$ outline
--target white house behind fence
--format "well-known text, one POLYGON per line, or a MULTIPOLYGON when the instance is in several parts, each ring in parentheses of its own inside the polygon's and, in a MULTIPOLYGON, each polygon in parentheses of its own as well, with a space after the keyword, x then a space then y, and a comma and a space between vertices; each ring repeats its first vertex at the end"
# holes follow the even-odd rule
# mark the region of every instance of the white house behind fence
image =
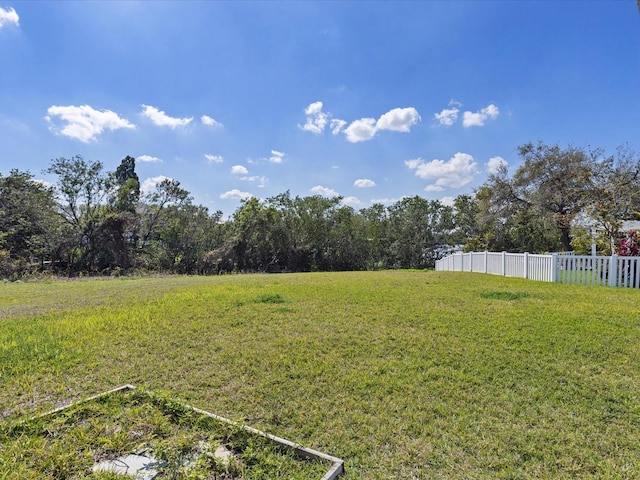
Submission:
POLYGON ((575 284, 636 288, 640 287, 640 257, 602 256, 583 256, 564 254, 551 254, 541 255, 524 253, 524 254, 500 252, 474 252, 470 253, 456 253, 448 256, 436 262, 436 271, 476 272, 542 281, 575 284))

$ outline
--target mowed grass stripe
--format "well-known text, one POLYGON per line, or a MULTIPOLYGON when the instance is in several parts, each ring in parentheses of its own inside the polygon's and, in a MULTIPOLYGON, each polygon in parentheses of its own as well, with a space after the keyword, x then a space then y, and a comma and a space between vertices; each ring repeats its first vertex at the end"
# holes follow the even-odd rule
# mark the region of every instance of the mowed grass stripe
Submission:
POLYGON ((0 414, 11 417, 35 412, 127 382, 167 392, 202 408, 345 459, 348 479, 425 478, 640 478, 640 320, 638 291, 550 284, 482 275, 413 271, 378 272, 151 278, 42 284, 8 284, 0 286, 0 414))

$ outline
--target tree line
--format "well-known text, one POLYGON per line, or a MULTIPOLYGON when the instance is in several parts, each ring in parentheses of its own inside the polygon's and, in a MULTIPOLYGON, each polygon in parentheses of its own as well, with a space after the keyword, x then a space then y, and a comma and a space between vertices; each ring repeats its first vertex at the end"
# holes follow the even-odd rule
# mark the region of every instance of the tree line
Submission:
POLYGON ((0 276, 11 279, 42 272, 70 275, 160 272, 187 274, 212 274, 236 272, 285 272, 417 268, 432 268, 436 260, 455 250, 527 251, 532 252, 575 250, 581 253, 590 246, 592 232, 596 230, 601 253, 611 253, 622 220, 640 218, 640 156, 628 147, 620 147, 614 156, 606 156, 602 151, 540 143, 518 147, 522 163, 512 175, 503 167, 471 195, 459 195, 450 205, 416 196, 406 197, 388 206, 377 204, 358 210, 343 204, 341 197, 292 196, 289 191, 263 200, 254 197, 244 201, 226 221, 221 213, 193 203, 192 197, 177 180, 165 179, 150 193, 142 193, 133 157, 125 156, 113 173, 105 170, 102 162, 86 160, 80 156, 54 159, 45 172, 57 177, 56 186, 46 186, 30 173, 13 169, 7 176, 0 175, 0 276))

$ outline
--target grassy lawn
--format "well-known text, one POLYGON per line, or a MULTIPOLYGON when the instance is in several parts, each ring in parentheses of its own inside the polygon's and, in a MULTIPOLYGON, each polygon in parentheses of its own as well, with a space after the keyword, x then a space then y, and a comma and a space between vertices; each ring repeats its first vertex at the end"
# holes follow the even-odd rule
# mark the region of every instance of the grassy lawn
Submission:
MULTIPOLYGON (((470 273, 396 271, 378 272, 95 280, 0 285, 0 417, 4 423, 127 383, 171 395, 190 404, 344 459, 347 479, 448 478, 640 478, 640 290, 551 284, 470 273)), ((0 479, 11 478, 0 460, 0 479)), ((0 443, 0 457, 8 449, 0 443)))

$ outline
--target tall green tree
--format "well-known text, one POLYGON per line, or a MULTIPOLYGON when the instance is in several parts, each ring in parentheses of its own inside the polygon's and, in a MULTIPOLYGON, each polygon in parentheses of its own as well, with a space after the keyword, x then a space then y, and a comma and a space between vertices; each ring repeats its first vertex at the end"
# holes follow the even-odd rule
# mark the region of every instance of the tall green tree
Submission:
POLYGON ((513 175, 513 185, 516 196, 528 205, 535 215, 544 216, 551 215, 558 230, 562 246, 565 251, 571 251, 571 231, 572 223, 578 214, 584 210, 600 152, 587 152, 581 148, 570 146, 563 149, 556 145, 548 145, 541 142, 537 144, 527 143, 518 149, 523 162, 513 175))
POLYGON ((59 239, 60 225, 53 189, 40 182, 36 181, 31 173, 14 169, 6 176, 0 175, 0 251, 2 251, 0 263, 4 266, 4 275, 17 274, 27 269, 35 262, 42 269, 44 262, 50 260, 59 239))
POLYGON ((452 235, 454 228, 452 207, 444 206, 440 201, 430 201, 418 196, 406 197, 389 207, 389 234, 392 239, 389 248, 392 268, 434 268, 436 260, 442 257, 450 251, 452 235))
POLYGON ((326 253, 329 260, 327 268, 333 271, 351 271, 366 270, 370 253, 370 244, 367 239, 367 231, 363 217, 355 212, 353 207, 342 205, 333 210, 330 220, 332 224, 330 228, 326 253))
POLYGON ((142 261, 142 267, 151 269, 158 268, 164 255, 162 236, 166 229, 170 228, 173 216, 169 207, 181 208, 191 204, 192 199, 188 191, 181 187, 180 182, 174 179, 165 178, 155 186, 153 190, 145 195, 139 206, 139 234, 137 242, 137 249, 142 261))
POLYGON ((103 164, 98 161, 86 161, 79 154, 68 159, 62 157, 52 160, 49 168, 45 172, 57 175, 56 189, 59 201, 59 212, 70 229, 70 235, 66 244, 61 247, 60 254, 64 256, 71 269, 93 271, 99 268, 97 262, 101 246, 99 240, 101 224, 108 214, 107 199, 114 184, 112 175, 103 171, 103 164))
POLYGON ((140 183, 139 178, 135 170, 135 158, 129 156, 124 157, 114 173, 117 190, 114 196, 114 206, 116 211, 123 212, 135 213, 140 197, 140 183))
POLYGON ((214 250, 222 244, 221 231, 222 227, 220 223, 222 212, 218 211, 210 214, 207 208, 203 206, 187 203, 182 205, 171 205, 166 208, 165 217, 162 228, 158 233, 157 243, 158 249, 157 265, 160 270, 183 274, 207 273, 204 263, 207 252, 214 250))
POLYGON ((379 203, 375 203, 369 207, 360 210, 360 214, 364 236, 367 246, 367 261, 366 268, 372 270, 386 268, 390 268, 389 247, 390 243, 388 211, 384 205, 379 203))
POLYGON ((241 271, 266 272, 277 268, 280 255, 278 250, 280 246, 274 233, 279 222, 279 215, 277 210, 272 206, 267 205, 254 196, 243 202, 233 216, 233 234, 230 240, 233 244, 233 250, 236 258, 235 265, 241 271))
POLYGON ((586 201, 586 212, 588 216, 595 224, 596 229, 602 232, 609 243, 609 251, 613 246, 613 240, 621 228, 623 220, 640 220, 640 155, 626 144, 617 149, 616 154, 608 157, 598 164, 595 170, 592 186, 588 193, 586 201))

